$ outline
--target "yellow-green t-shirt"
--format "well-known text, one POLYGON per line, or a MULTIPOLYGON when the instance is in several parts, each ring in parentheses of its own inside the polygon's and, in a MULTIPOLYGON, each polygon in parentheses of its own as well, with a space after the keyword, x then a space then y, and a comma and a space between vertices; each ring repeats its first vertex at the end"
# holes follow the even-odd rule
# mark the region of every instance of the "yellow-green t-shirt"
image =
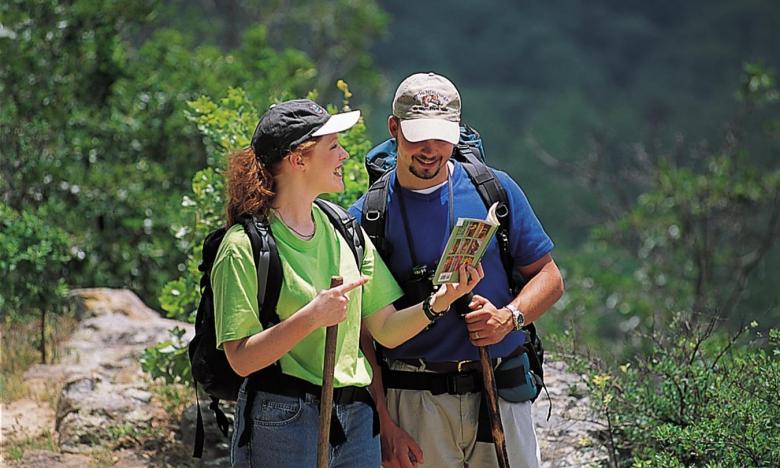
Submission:
MULTIPOLYGON (((319 207, 312 205, 316 230, 312 239, 305 241, 297 237, 277 218, 271 215, 271 228, 281 259, 283 278, 277 309, 281 321, 287 319, 312 300, 320 290, 329 288, 331 276, 341 275, 346 283, 356 280, 362 275, 371 278, 365 285, 350 292, 346 320, 339 324, 334 381, 336 387, 369 385, 372 377, 370 366, 359 347, 361 317, 366 317, 401 297, 402 291, 364 232, 365 250, 361 271, 358 271, 354 256, 346 240, 339 234, 319 207)), ((249 239, 240 225, 234 225, 227 232, 219 248, 211 274, 213 292, 217 346, 221 348, 224 342, 245 338, 262 331, 257 301, 258 281, 249 239)), ((281 358, 282 372, 321 386, 325 333, 325 328, 319 328, 304 338, 281 358)))

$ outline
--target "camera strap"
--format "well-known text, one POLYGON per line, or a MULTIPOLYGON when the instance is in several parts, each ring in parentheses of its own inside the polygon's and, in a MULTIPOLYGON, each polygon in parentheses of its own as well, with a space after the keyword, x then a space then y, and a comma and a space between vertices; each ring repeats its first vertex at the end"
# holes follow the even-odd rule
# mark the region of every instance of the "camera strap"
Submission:
MULTIPOLYGON (((405 234, 413 266, 419 266, 418 258, 415 249, 409 221, 404 199, 404 194, 396 175, 394 182, 394 190, 398 195, 399 207, 403 221, 405 234)), ((447 234, 453 228, 454 224, 453 192, 452 190, 451 175, 449 165, 447 165, 447 184, 449 200, 448 211, 449 224, 447 227, 447 234)), ((446 243, 446 237, 444 242, 446 243)))

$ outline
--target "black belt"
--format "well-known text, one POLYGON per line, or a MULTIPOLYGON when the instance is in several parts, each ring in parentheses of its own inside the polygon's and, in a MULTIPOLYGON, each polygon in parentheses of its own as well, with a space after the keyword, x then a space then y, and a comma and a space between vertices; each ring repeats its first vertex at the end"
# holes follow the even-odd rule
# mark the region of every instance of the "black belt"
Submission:
MULTIPOLYGON (((434 395, 447 393, 453 395, 481 392, 483 388, 483 378, 480 371, 459 372, 442 374, 429 372, 417 372, 392 370, 383 365, 382 372, 383 382, 386 388, 391 388, 409 390, 428 390, 434 395)), ((524 382, 524 374, 516 369, 504 371, 494 371, 494 377, 498 388, 511 388, 520 385, 524 382)))
MULTIPOLYGON (((428 361, 422 358, 414 359, 397 359, 398 361, 439 374, 459 374, 473 372, 481 372, 481 360, 439 361, 436 362, 428 361)), ((506 356, 500 359, 509 359, 520 355, 526 351, 525 346, 519 346, 506 356)), ((491 359, 491 366, 495 369, 498 363, 498 359, 491 359)), ((419 374, 419 372, 412 372, 415 374, 419 374)), ((398 373, 403 371, 394 371, 398 373)))
MULTIPOLYGON (((480 361, 460 361, 440 363, 432 363, 418 360, 401 360, 401 362, 421 367, 434 372, 416 372, 391 370, 385 361, 381 361, 384 387, 406 390, 428 390, 434 395, 444 394, 459 395, 478 392, 482 393, 478 417, 477 440, 481 442, 493 442, 489 417, 483 387, 480 361), (465 364, 476 363, 477 370, 463 372, 465 364), (433 368, 455 368, 456 372, 439 373, 433 368)), ((524 370, 513 369, 505 371, 494 371, 494 377, 497 388, 510 388, 520 385, 524 382, 524 370)), ((524 347, 520 346, 503 359, 517 356, 526 351, 524 347)), ((496 360, 491 360, 494 368, 496 360)))
MULTIPOLYGON (((313 384, 307 381, 284 374, 271 379, 255 379, 250 377, 246 387, 247 399, 244 416, 245 420, 244 431, 240 436, 238 446, 244 446, 249 440, 249 430, 251 426, 250 415, 255 393, 259 391, 296 398, 306 398, 307 394, 312 396, 314 400, 319 401, 321 393, 321 386, 313 384)), ((343 405, 359 402, 365 403, 371 407, 373 415, 373 436, 379 435, 379 420, 374 401, 366 387, 348 386, 333 389, 333 403, 343 405)), ((333 448, 346 441, 346 435, 335 411, 331 420, 330 433, 330 443, 333 448)))
MULTIPOLYGON (((433 372, 443 374, 460 373, 476 371, 481 371, 481 362, 477 360, 451 361, 437 362, 429 362, 422 359, 399 359, 399 361, 419 368, 422 367, 433 372)), ((492 360, 492 365, 495 367, 497 360, 492 360)))

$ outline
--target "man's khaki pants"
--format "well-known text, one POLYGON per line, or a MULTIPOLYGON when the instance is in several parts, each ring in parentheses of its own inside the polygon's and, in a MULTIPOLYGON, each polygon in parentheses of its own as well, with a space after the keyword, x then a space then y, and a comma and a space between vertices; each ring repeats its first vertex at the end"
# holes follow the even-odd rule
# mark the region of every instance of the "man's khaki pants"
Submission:
MULTIPOLYGON (((417 466, 426 468, 433 467, 451 468, 456 467, 481 468, 498 467, 494 444, 476 441, 478 417, 481 397, 478 392, 461 395, 446 394, 434 395, 427 391, 387 389, 387 404, 390 415, 420 446, 424 455, 425 463, 417 466)), ((499 398, 499 406, 509 459, 512 468, 534 468, 540 466, 540 455, 533 422, 530 402, 510 403, 499 398)), ((389 366, 393 370, 426 372, 426 370, 393 360, 389 366)))

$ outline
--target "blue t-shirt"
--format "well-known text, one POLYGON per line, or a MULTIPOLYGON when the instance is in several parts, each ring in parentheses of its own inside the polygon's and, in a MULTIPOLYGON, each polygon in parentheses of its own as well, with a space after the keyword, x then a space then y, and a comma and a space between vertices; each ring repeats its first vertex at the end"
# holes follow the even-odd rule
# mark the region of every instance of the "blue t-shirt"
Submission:
MULTIPOLYGON (((423 194, 400 188, 407 216, 416 262, 435 269, 451 230, 449 210, 449 184, 445 185, 428 194, 423 194)), ((451 311, 430 327, 397 348, 385 350, 386 357, 393 359, 423 358, 431 362, 479 359, 478 349, 469 341, 464 320, 451 311)), ((506 173, 494 170, 507 195, 511 211, 510 248, 515 267, 529 265, 550 252, 554 246, 538 220, 522 190, 506 173)), ((385 218, 385 234, 392 247, 392 253, 384 260, 399 283, 403 284, 411 275, 413 260, 399 204, 394 172, 390 177, 388 203, 385 218)), ((475 288, 474 293, 487 298, 497 307, 502 307, 512 300, 508 277, 501 261, 497 240, 493 237, 482 260, 485 276, 475 288)), ((487 215, 487 208, 465 170, 459 162, 455 161, 451 181, 453 192, 453 220, 463 217, 484 219, 487 215)), ((505 357, 525 340, 523 332, 511 332, 503 341, 490 347, 490 357, 505 357)), ((348 211, 362 223, 364 195, 348 211)))

